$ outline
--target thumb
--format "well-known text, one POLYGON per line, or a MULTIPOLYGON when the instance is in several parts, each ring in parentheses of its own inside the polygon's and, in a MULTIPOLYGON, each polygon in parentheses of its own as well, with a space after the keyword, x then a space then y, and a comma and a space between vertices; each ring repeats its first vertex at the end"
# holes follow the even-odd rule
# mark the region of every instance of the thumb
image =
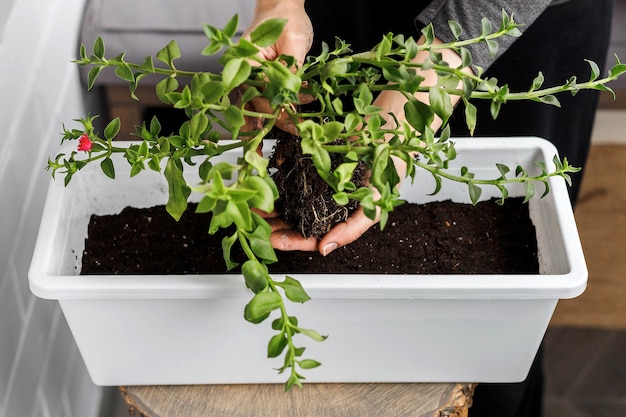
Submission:
POLYGON ((337 224, 321 239, 318 245, 319 251, 324 257, 336 249, 353 242, 363 235, 367 230, 378 222, 378 220, 372 220, 366 216, 360 207, 345 221, 337 224))

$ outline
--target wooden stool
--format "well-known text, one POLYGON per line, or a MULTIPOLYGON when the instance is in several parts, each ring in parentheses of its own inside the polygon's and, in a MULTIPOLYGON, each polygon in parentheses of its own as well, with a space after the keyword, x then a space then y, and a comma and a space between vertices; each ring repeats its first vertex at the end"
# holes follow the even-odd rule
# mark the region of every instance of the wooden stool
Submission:
POLYGON ((311 417, 320 417, 324 416, 343 417, 467 417, 476 384, 305 384, 302 389, 295 388, 285 394, 283 384, 263 385, 200 385, 178 386, 138 386, 120 387, 132 417, 311 417))

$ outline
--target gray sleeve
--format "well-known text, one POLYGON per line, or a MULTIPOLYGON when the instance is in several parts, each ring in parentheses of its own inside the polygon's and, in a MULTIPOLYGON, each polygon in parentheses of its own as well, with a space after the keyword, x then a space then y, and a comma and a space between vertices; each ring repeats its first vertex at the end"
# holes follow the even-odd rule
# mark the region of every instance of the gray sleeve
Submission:
MULTIPOLYGON (((550 4, 552 0, 538 0, 534 1, 522 0, 434 0, 415 19, 417 27, 425 27, 429 22, 433 24, 436 37, 445 42, 453 42, 454 38, 448 24, 450 20, 457 22, 463 29, 461 40, 480 36, 482 29, 482 18, 486 17, 491 21, 495 31, 500 26, 503 9, 509 14, 513 13, 515 22, 522 25, 519 29, 523 32, 550 4)), ((485 43, 481 43, 468 46, 473 58, 473 64, 486 69, 515 41, 515 37, 505 36, 497 40, 499 46, 496 56, 491 56, 485 43)))

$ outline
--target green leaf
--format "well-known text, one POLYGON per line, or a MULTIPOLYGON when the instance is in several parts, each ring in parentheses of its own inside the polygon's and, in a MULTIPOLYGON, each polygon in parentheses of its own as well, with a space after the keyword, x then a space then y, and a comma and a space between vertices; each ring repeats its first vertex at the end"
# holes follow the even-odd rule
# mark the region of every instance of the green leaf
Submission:
POLYGON ((421 32, 424 37, 424 46, 426 46, 431 45, 435 38, 434 32, 434 28, 431 22, 425 27, 423 28, 421 32))
POLYGON ((351 180, 358 163, 356 162, 346 162, 341 164, 334 170, 333 174, 337 180, 337 187, 338 191, 345 191, 346 187, 350 187, 354 190, 354 184, 351 183, 351 180))
POLYGON ((225 261, 227 268, 229 271, 238 266, 237 262, 232 261, 231 256, 231 250, 234 244, 238 238, 238 233, 236 232, 231 236, 227 236, 223 238, 221 243, 222 249, 223 257, 225 261))
MULTIPOLYGON (((87 55, 86 48, 85 44, 81 44, 79 48, 79 51, 80 61, 86 61, 88 60, 87 55)), ((78 61, 75 61, 80 65, 82 65, 82 63, 78 61)))
MULTIPOLYGON (((150 133, 153 137, 157 137, 160 133, 161 129, 161 125, 157 117, 153 116, 150 122, 150 133)), ((167 153, 165 150, 161 149, 163 152, 167 153)), ((167 143, 167 141, 164 142, 167 143)))
POLYGON ((172 102, 174 107, 177 108, 183 109, 190 106, 192 100, 191 93, 189 86, 185 85, 183 89, 180 93, 173 92, 168 94, 168 97, 171 103, 172 102))
POLYGON ((441 177, 434 172, 433 171, 432 175, 435 182, 435 186, 434 190, 428 195, 436 195, 441 189, 442 185, 442 181, 441 177))
POLYGON ((238 129, 245 124, 245 121, 243 113, 241 109, 234 105, 230 105, 223 112, 225 120, 235 129, 238 129))
POLYGON ((116 67, 115 72, 118 78, 129 82, 133 82, 135 81, 134 74, 130 67, 129 67, 127 63, 123 62, 118 66, 116 67))
POLYGON ((268 358, 274 358, 279 356, 283 352, 285 348, 288 344, 288 340, 285 336, 283 332, 281 332, 271 338, 268 344, 268 348, 267 353, 268 358))
POLYGON ((115 171, 113 161, 108 157, 101 162, 101 168, 103 172, 106 176, 110 178, 115 179, 115 171))
POLYGON ((164 48, 157 52, 156 57, 157 59, 166 64, 173 69, 175 68, 173 62, 176 59, 181 57, 180 49, 176 41, 172 39, 164 48))
POLYGON ((318 367, 322 364, 321 363, 315 360, 311 359, 306 359, 304 360, 297 361, 301 369, 313 369, 318 367))
POLYGON ((494 40, 490 39, 486 41, 491 58, 492 57, 494 57, 497 53, 499 48, 498 43, 494 40))
POLYGON ((246 59, 241 58, 239 59, 232 59, 225 64, 223 71, 223 77, 222 81, 224 88, 224 90, 228 92, 242 84, 249 76, 251 72, 251 67, 249 63, 246 59))
POLYGON ((160 164, 160 160, 159 156, 152 154, 148 160, 148 164, 149 168, 156 172, 160 172, 161 170, 160 164))
POLYGON ((462 32, 462 28, 457 22, 453 21, 448 21, 449 29, 450 27, 451 32, 456 40, 459 40, 459 38, 462 32))
POLYGON ((609 74, 612 77, 618 77, 623 74, 626 73, 626 64, 623 64, 618 61, 620 60, 617 60, 617 64, 616 64, 610 69, 609 74))
POLYGON ((268 61, 267 66, 265 71, 270 83, 275 85, 281 92, 285 90, 295 93, 298 93, 302 84, 301 78, 297 75, 290 71, 288 67, 277 61, 268 61))
POLYGON ((257 324, 265 320, 273 310, 280 308, 282 304, 282 299, 279 294, 269 291, 264 291, 255 295, 249 303, 245 306, 244 313, 244 319, 252 323, 257 324))
POLYGON ((449 94, 443 89, 435 86, 429 89, 429 101, 433 111, 442 119, 444 125, 446 124, 454 109, 449 94))
POLYGON ((252 250, 256 256, 260 258, 266 263, 272 263, 277 261, 277 256, 270 242, 271 226, 256 213, 252 213, 252 216, 257 226, 253 233, 247 235, 252 250))
POLYGON ((381 41, 376 48, 376 57, 378 61, 380 61, 391 51, 392 43, 390 37, 386 36, 381 40, 381 41))
POLYGON ((468 128, 470 135, 474 135, 475 130, 477 122, 477 107, 463 97, 463 101, 465 106, 465 116, 466 124, 468 128))
POLYGON ((218 42, 212 41, 202 50, 201 55, 208 56, 209 56, 213 55, 217 53, 222 49, 222 45, 218 42))
POLYGON ((535 193, 536 192, 534 184, 530 181, 525 181, 524 184, 525 193, 525 197, 523 202, 526 203, 531 200, 535 193))
POLYGON ((170 104, 170 99, 166 96, 170 93, 174 91, 178 88, 178 81, 173 77, 167 77, 157 83, 156 88, 156 92, 157 96, 163 103, 170 104))
POLYGON ((130 177, 133 177, 139 174, 144 168, 144 166, 143 161, 138 161, 134 163, 131 165, 130 177))
POLYGON ((477 204, 480 199, 480 197, 482 193, 482 189, 478 186, 472 182, 468 182, 468 189, 471 203, 474 205, 477 204))
MULTIPOLYGON (((345 128, 347 132, 350 132, 354 130, 361 124, 363 120, 360 116, 356 115, 353 113, 348 113, 344 121, 345 128)), ((406 112, 406 107, 405 110, 406 112)))
POLYGON ((228 53, 232 54, 235 57, 245 58, 249 58, 253 56, 259 52, 259 48, 252 43, 246 39, 242 38, 237 45, 232 46, 228 53))
POLYGON ((213 211, 213 210, 216 206, 218 200, 214 197, 213 196, 205 195, 206 196, 202 198, 198 204, 196 208, 196 213, 207 213, 213 211))
POLYGON ((202 93, 204 103, 209 104, 213 104, 218 102, 222 97, 225 91, 223 83, 218 81, 210 81, 203 85, 201 89, 201 95, 202 93))
POLYGON ((483 17, 481 21, 482 29, 481 36, 485 37, 486 36, 490 35, 493 31, 493 29, 492 24, 488 18, 484 17, 483 17))
POLYGON ((147 142, 146 141, 142 141, 139 146, 138 150, 137 151, 138 155, 142 158, 148 158, 149 154, 149 147, 147 142))
POLYGON ((318 332, 312 329, 306 329, 298 328, 299 332, 307 336, 316 341, 321 342, 327 339, 327 336, 323 336, 318 332))
POLYGON ((315 141, 311 139, 305 139, 303 136, 301 143, 302 150, 304 154, 311 155, 314 164, 316 168, 319 175, 323 178, 327 180, 330 178, 331 162, 330 154, 324 149, 315 141))
POLYGON ((493 100, 490 105, 490 112, 493 119, 495 120, 497 117, 501 108, 501 102, 494 100, 493 100))
POLYGON ((402 74, 401 74, 399 69, 395 67, 390 66, 388 67, 383 67, 382 71, 385 78, 387 80, 391 82, 399 83, 404 81, 402 74))
MULTIPOLYGON (((226 207, 226 213, 239 229, 246 230, 250 230, 252 226, 252 218, 250 208, 245 201, 238 201, 228 200, 226 207)), ((229 194, 233 194, 232 190, 229 194)))
POLYGON ((139 67, 139 71, 140 70, 147 73, 154 73, 155 71, 153 60, 152 56, 147 56, 144 61, 144 63, 139 67))
POLYGON ((350 200, 349 195, 345 192, 341 192, 333 194, 333 198, 337 204, 342 205, 346 205, 348 204, 350 200))
POLYGON ((110 122, 109 122, 104 131, 105 138, 108 140, 111 140, 116 137, 120 130, 121 126, 120 118, 118 117, 117 117, 110 122))
POLYGON ((226 24, 223 29, 223 32, 227 37, 232 38, 236 33, 238 25, 239 20, 238 18, 238 14, 235 14, 226 24))
POLYGON ((343 129, 343 123, 335 121, 331 121, 326 123, 322 125, 324 133, 324 137, 326 138, 326 142, 331 142, 337 139, 339 135, 343 129))
POLYGON ((462 62, 460 66, 461 68, 468 67, 472 65, 473 59, 470 51, 466 48, 463 47, 458 50, 462 59, 462 62))
POLYGON ((416 99, 412 98, 406 102, 404 108, 407 121, 415 130, 421 133, 425 132, 426 127, 430 126, 434 120, 434 113, 430 106, 416 99))
POLYGON ((510 172, 510 168, 507 166, 503 164, 499 163, 497 163, 496 166, 501 175, 501 179, 505 179, 507 174, 510 172))
POLYGON ((311 299, 306 292, 299 281, 287 275, 286 280, 281 283, 276 284, 284 289, 286 296, 290 301, 295 302, 303 303, 311 299))
POLYGON ((100 36, 98 36, 94 43, 93 48, 93 52, 96 57, 100 59, 103 59, 105 55, 105 46, 103 40, 100 36))
POLYGON ((250 206, 256 208, 265 212, 270 213, 274 210, 274 202, 278 197, 278 191, 273 181, 268 177, 262 178, 258 176, 247 176, 244 181, 245 186, 255 191, 255 193, 249 200, 250 206))
POLYGON ((538 100, 542 103, 555 106, 560 108, 560 101, 553 95, 548 95, 538 98, 538 100))
POLYGON ((254 258, 245 262, 242 266, 241 270, 244 277, 246 286, 255 293, 265 290, 268 286, 268 272, 267 267, 254 258))
POLYGON ((87 84, 88 90, 91 90, 97 78, 101 72, 103 68, 103 67, 96 66, 91 68, 88 73, 88 82, 87 84))
POLYGON ((409 37, 405 42, 404 46, 405 48, 405 53, 404 55, 405 61, 409 61, 413 60, 416 56, 418 52, 419 48, 417 44, 415 39, 413 37, 409 37))
POLYGON ((213 165, 209 157, 208 157, 200 164, 199 169, 199 176, 201 180, 206 181, 210 171, 213 165))
POLYGON ((544 77, 542 72, 539 72, 536 78, 533 80, 531 88, 529 91, 530 92, 537 90, 543 85, 544 81, 544 77))
POLYGON ((167 162, 164 174, 167 180, 169 195, 166 207, 167 211, 177 222, 187 208, 187 200, 191 192, 183 176, 182 169, 174 159, 170 158, 167 162))
POLYGON ((279 18, 273 18, 275 19, 270 19, 263 22, 252 31, 250 35, 250 40, 255 44, 262 47, 267 47, 276 43, 282 32, 287 22, 287 19, 279 18))
POLYGON ((269 160, 260 155, 255 150, 249 149, 244 155, 244 160, 252 167, 257 171, 258 176, 265 177, 267 173, 267 168, 269 164, 269 160))
POLYGON ((209 122, 207 116, 203 113, 195 113, 192 117, 189 122, 190 132, 191 137, 194 141, 201 140, 204 133, 208 126, 209 122))
POLYGON ((302 383, 298 374, 292 373, 285 384, 285 391, 287 392, 291 390, 294 386, 299 386, 297 387, 302 388, 302 383))
POLYGON ((248 86, 250 87, 246 88, 242 96, 241 97, 241 103, 244 104, 256 97, 258 97, 262 95, 256 87, 248 86))
MULTIPOLYGON (((271 327, 272 329, 277 331, 282 330, 284 325, 284 321, 283 317, 278 317, 272 322, 271 327)), ((294 325, 297 326, 297 323, 294 325)))
POLYGON ((590 60, 586 60, 590 67, 591 72, 589 81, 594 81, 598 78, 600 74, 600 70, 598 66, 595 62, 590 60))

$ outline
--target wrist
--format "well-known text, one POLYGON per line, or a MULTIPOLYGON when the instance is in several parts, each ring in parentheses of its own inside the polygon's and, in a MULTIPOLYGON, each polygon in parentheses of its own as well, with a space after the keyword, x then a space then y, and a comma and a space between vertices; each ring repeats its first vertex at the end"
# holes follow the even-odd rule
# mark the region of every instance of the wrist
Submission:
POLYGON ((256 7, 259 8, 268 8, 275 7, 280 5, 291 4, 300 6, 304 8, 305 0, 257 0, 256 3, 256 7))

